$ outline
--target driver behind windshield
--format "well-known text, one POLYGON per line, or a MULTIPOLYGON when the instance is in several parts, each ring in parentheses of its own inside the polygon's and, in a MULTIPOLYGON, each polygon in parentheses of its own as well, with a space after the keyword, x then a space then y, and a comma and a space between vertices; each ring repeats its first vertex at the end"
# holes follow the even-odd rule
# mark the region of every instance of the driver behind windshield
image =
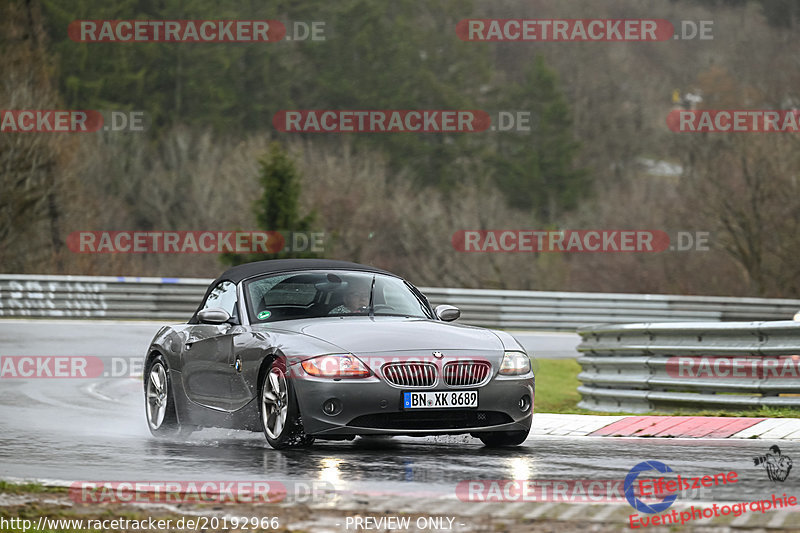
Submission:
POLYGON ((370 289, 368 283, 362 282, 349 282, 343 297, 343 304, 339 305, 328 313, 332 315, 337 314, 368 313, 370 289))

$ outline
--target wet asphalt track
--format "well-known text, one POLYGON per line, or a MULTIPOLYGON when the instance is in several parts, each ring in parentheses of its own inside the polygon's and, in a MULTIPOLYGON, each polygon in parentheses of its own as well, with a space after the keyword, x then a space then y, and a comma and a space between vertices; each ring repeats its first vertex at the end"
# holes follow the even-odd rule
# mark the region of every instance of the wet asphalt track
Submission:
MULTIPOLYGON (((488 450, 469 437, 396 438, 386 441, 319 442, 312 448, 299 451, 276 451, 269 448, 261 434, 220 430, 204 430, 185 440, 161 441, 151 437, 146 427, 140 378, 120 377, 88 379, 0 379, 0 478, 70 482, 78 480, 172 481, 183 480, 277 480, 287 482, 325 481, 343 493, 385 493, 452 498, 458 481, 477 479, 548 479, 571 480, 622 479, 635 464, 648 459, 660 460, 685 477, 736 470, 740 483, 704 492, 702 501, 740 501, 759 498, 777 491, 800 496, 800 466, 782 483, 769 482, 763 469, 753 466, 752 457, 766 452, 772 442, 753 440, 708 440, 535 437, 514 449, 488 450)), ((157 325, 148 324, 10 321, 0 321, 0 355, 87 355, 139 359, 157 325)), ((783 453, 800 461, 800 443, 780 442, 783 453)))

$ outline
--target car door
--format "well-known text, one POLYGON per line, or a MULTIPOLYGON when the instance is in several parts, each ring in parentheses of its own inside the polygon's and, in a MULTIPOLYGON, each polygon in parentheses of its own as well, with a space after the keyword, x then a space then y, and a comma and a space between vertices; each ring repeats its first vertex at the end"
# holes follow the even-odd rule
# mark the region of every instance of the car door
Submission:
POLYGON ((231 382, 231 390, 230 397, 232 410, 240 409, 249 403, 257 396, 258 378, 258 372, 266 353, 271 352, 275 345, 275 334, 263 329, 255 331, 251 328, 245 328, 242 334, 237 336, 233 340, 233 350, 235 367, 231 382))
POLYGON ((197 324, 192 327, 182 349, 182 379, 187 396, 194 402, 210 408, 229 411, 233 408, 231 401, 231 382, 235 371, 233 355, 234 340, 243 330, 239 323, 236 285, 229 281, 222 281, 210 292, 201 309, 222 308, 232 316, 230 323, 218 324, 197 324))

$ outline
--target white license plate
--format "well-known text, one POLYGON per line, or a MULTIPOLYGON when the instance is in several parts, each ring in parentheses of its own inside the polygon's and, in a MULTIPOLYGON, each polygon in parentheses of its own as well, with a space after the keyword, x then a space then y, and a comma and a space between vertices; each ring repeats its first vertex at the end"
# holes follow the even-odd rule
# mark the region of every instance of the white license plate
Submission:
POLYGON ((432 391, 430 392, 403 392, 403 407, 406 409, 428 409, 451 408, 465 408, 478 407, 478 391, 432 391))

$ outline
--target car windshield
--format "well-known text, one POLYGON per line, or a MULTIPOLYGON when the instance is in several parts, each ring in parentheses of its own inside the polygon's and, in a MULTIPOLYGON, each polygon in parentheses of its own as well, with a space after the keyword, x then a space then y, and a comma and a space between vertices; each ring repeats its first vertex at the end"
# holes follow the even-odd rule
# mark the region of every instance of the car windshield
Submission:
POLYGON ((371 312, 377 316, 401 316, 421 318, 434 318, 429 307, 406 282, 398 278, 380 274, 344 271, 305 271, 270 275, 244 282, 248 311, 252 323, 272 322, 291 319, 343 316, 366 316, 371 312))

